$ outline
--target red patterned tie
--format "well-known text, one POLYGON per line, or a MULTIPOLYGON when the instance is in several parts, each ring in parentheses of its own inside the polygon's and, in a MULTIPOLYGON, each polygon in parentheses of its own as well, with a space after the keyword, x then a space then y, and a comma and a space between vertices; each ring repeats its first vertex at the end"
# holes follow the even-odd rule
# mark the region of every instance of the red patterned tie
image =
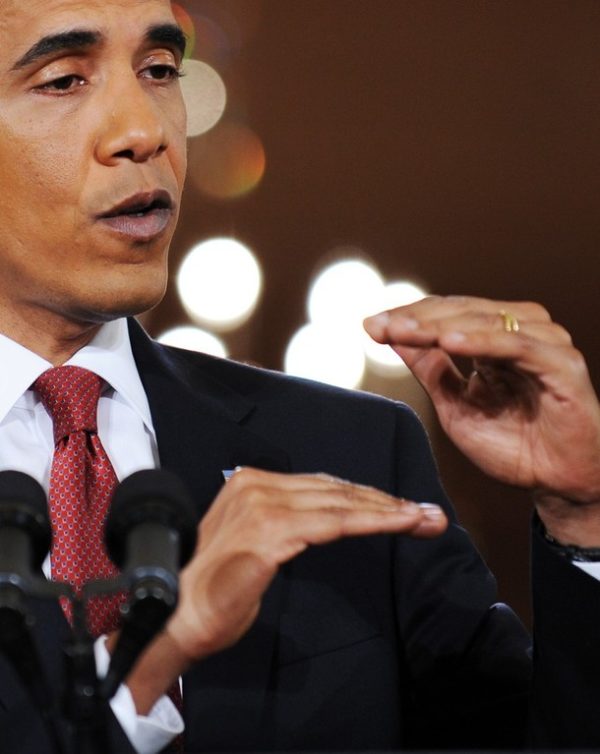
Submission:
MULTIPOLYGON (((97 434, 97 407, 103 380, 92 372, 76 366, 62 366, 45 371, 32 385, 53 421, 55 448, 50 478, 49 503, 54 540, 51 555, 52 576, 54 580, 68 582, 79 596, 85 583, 94 579, 108 579, 117 575, 117 570, 108 557, 103 540, 105 521, 117 480, 114 470, 97 434)), ((119 608, 124 595, 94 598, 89 601, 87 613, 88 627, 93 637, 113 631, 118 627, 120 617, 119 608)), ((72 622, 72 609, 69 602, 63 598, 61 605, 69 621, 72 622)))
MULTIPOLYGON (((49 502, 53 536, 51 562, 53 579, 71 584, 79 596, 85 583, 93 579, 109 579, 119 573, 108 557, 103 540, 105 522, 114 490, 118 482, 114 470, 97 434, 97 407, 103 380, 97 375, 81 367, 63 366, 48 370, 35 381, 33 388, 53 420, 55 448, 50 479, 49 502)), ((125 593, 114 596, 94 598, 89 601, 87 615, 89 632, 95 637, 114 631, 120 624, 119 606, 125 601, 125 593)), ((178 681, 169 691, 169 695, 181 714, 183 705, 178 681)), ((69 601, 61 598, 61 605, 68 619, 72 624, 72 609, 69 601)), ((178 736, 171 744, 171 751, 183 751, 183 736, 178 736)))

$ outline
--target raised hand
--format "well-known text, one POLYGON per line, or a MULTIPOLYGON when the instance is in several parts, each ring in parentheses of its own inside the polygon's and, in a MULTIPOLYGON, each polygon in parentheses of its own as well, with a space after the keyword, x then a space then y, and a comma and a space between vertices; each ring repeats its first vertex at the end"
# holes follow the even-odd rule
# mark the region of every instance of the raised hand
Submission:
POLYGON ((246 468, 237 472, 224 487, 199 525, 199 538, 196 553, 180 576, 180 600, 176 611, 164 631, 152 644, 134 668, 127 681, 139 714, 147 714, 156 701, 193 662, 234 644, 251 625, 258 612, 262 597, 281 565, 312 545, 323 544, 343 537, 390 532, 417 537, 432 537, 442 533, 447 525, 446 516, 438 506, 398 499, 377 490, 324 475, 288 475, 246 468))
POLYGON ((249 627, 257 614, 262 596, 281 564, 290 560, 311 545, 322 544, 348 536, 392 532, 419 537, 437 536, 446 528, 447 519, 439 507, 400 500, 377 490, 323 475, 294 475, 273 473, 248 468, 238 471, 225 486, 200 524, 198 551, 181 576, 181 600, 176 614, 169 625, 169 633, 190 658, 197 659, 234 643, 249 627))
MULTIPOLYGON (((461 450, 487 473, 505 482, 534 489, 543 507, 553 507, 555 498, 586 506, 600 504, 600 406, 592 385, 583 356, 574 347, 568 333, 553 321, 542 305, 526 302, 505 302, 467 297, 429 297, 417 303, 375 316, 366 321, 365 326, 370 335, 380 343, 388 343, 403 359, 430 395, 444 430, 461 450), (465 377, 454 363, 457 356, 471 359, 473 371, 465 377)), ((581 508, 572 514, 581 516, 581 508)))

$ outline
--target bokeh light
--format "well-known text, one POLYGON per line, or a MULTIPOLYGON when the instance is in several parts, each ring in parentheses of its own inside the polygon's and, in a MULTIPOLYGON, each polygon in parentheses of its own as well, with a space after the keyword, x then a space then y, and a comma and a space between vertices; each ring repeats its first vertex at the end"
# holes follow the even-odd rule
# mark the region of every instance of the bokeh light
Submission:
POLYGON ((264 148, 260 139, 251 129, 242 124, 223 119, 217 126, 192 142, 190 146, 188 175, 198 189, 209 197, 222 200, 233 199, 247 194, 259 184, 265 172, 266 160, 264 148))
POLYGON ((223 70, 228 67, 237 49, 237 43, 213 18, 195 13, 192 9, 196 42, 195 46, 196 56, 206 62, 223 70))
POLYGON ((198 244, 187 254, 182 263, 177 276, 177 284, 179 295, 186 310, 193 319, 204 325, 216 330, 227 331, 239 326, 251 316, 258 302, 262 288, 262 274, 260 266, 255 256, 250 249, 238 241, 230 238, 213 238, 198 244))
POLYGON ((345 388, 355 388, 360 385, 365 369, 365 357, 360 333, 321 324, 309 323, 296 332, 290 341, 285 354, 284 368, 287 373, 297 376, 312 379, 345 388))
MULTIPOLYGON (((365 333, 364 347, 369 369, 382 376, 399 376, 409 373, 406 365, 390 346, 376 343, 365 333)), ((384 287, 377 311, 382 311, 410 304, 423 298, 427 294, 422 288, 409 281, 396 281, 388 284, 384 287)))
POLYGON ((185 74, 181 80, 181 87, 188 115, 187 132, 188 137, 195 137, 205 133, 215 126, 223 115, 227 102, 227 93, 225 85, 217 71, 206 63, 191 59, 184 63, 183 70, 185 74))
POLYGON ((178 3, 172 2, 172 9, 175 19, 186 36, 187 40, 186 48, 184 57, 188 58, 193 54, 196 43, 196 31, 194 21, 186 9, 178 3))
POLYGON ((185 326, 178 326, 170 329, 161 334, 157 339, 160 343, 190 350, 197 351, 224 358, 228 355, 226 347, 222 340, 213 334, 194 326, 189 325, 185 326))
POLYGON ((360 259, 343 259, 330 265, 321 272, 312 284, 308 297, 308 314, 311 321, 319 323, 334 323, 346 327, 357 327, 367 315, 373 313, 381 300, 384 282, 379 272, 371 265, 360 259))

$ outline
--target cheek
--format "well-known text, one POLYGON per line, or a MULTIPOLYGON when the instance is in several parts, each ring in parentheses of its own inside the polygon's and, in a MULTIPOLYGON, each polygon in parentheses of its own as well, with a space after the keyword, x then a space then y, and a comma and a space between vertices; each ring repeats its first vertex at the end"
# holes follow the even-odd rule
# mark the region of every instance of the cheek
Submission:
POLYGON ((18 137, 13 134, 1 139, 0 150, 0 187, 3 200, 3 215, 10 206, 15 221, 19 216, 33 214, 38 217, 46 211, 71 202, 77 195, 78 172, 71 147, 66 148, 66 136, 59 138, 54 134, 21 133, 18 137))

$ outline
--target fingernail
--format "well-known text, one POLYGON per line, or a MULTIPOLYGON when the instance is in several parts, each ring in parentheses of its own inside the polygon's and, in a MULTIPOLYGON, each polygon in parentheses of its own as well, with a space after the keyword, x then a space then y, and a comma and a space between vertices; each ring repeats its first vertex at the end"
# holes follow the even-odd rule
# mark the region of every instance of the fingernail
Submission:
POLYGON ((364 321, 365 326, 368 325, 374 327, 378 327, 385 328, 389 322, 390 317, 389 312, 385 311, 371 316, 366 318, 364 321))
POLYGON ((419 511, 421 506, 419 504, 402 499, 402 500, 398 501, 401 503, 403 511, 407 513, 415 514, 419 511))
POLYGON ((421 503, 419 506, 425 516, 432 519, 438 519, 444 515, 443 510, 437 505, 429 503, 421 503))

